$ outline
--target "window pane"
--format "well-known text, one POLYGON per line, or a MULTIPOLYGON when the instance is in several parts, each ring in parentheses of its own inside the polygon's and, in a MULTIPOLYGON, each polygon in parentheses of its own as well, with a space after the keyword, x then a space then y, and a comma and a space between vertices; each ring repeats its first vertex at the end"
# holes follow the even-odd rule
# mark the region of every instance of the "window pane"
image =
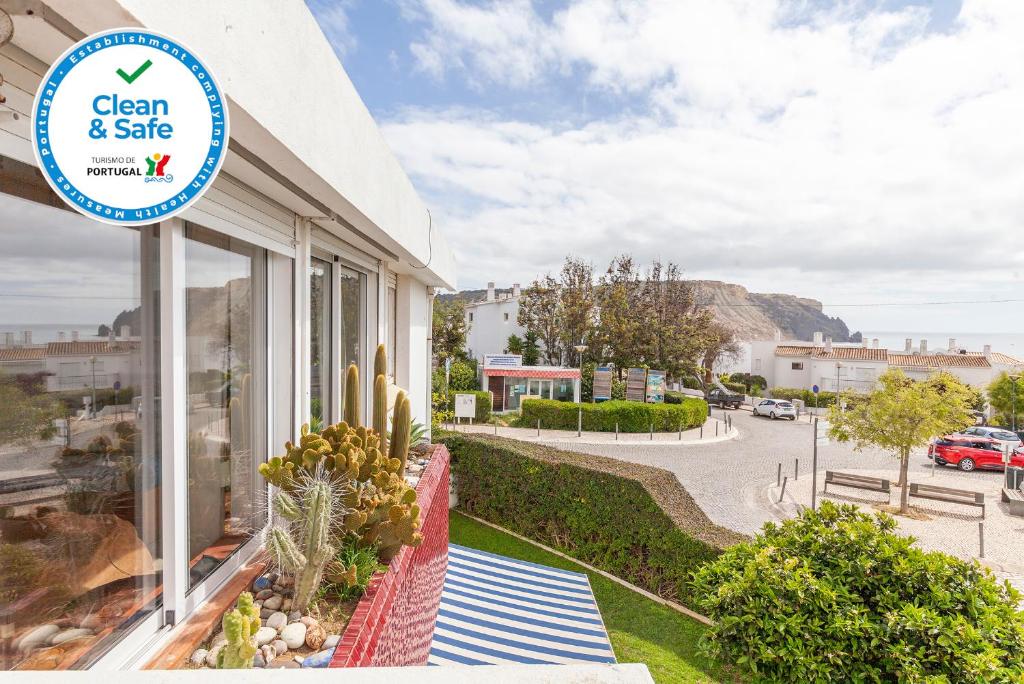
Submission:
POLYGON ((342 268, 340 282, 341 314, 341 341, 342 367, 346 368, 353 363, 360 365, 360 333, 363 328, 363 278, 361 274, 342 268))
POLYGON ((263 521, 265 488, 258 486, 256 470, 261 435, 265 434, 260 413, 265 407, 265 332, 265 251, 224 235, 191 225, 186 229, 186 336, 188 464, 190 587, 198 583, 251 538, 263 521))
POLYGON ((310 268, 311 309, 310 334, 310 415, 311 422, 323 421, 330 405, 329 393, 331 372, 330 355, 331 337, 330 332, 331 310, 330 263, 316 258, 312 258, 310 268))
POLYGON ((127 228, 101 224, 62 208, 34 168, 0 157, 0 187, 19 196, 0 194, 0 374, 0 636, 21 639, 32 632, 29 648, 0 650, 0 669, 84 668, 161 603, 159 378, 158 241, 155 227, 127 228))

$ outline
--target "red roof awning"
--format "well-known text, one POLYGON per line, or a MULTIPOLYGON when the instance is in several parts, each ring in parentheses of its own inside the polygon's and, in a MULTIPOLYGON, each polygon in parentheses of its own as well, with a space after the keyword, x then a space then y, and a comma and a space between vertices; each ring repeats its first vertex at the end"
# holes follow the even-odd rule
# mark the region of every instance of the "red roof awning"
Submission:
POLYGON ((490 377, 516 377, 538 379, 580 379, 580 369, 558 368, 498 367, 485 367, 483 372, 490 377))

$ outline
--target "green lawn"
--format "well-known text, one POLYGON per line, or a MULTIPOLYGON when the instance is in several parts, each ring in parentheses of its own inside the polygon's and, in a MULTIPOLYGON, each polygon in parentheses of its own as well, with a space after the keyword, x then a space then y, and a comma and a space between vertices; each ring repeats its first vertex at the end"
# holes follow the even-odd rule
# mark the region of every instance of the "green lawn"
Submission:
POLYGON ((450 523, 450 538, 453 543, 532 562, 588 574, 592 587, 619 663, 644 662, 658 683, 733 682, 737 679, 721 666, 701 655, 696 647, 704 628, 701 624, 671 609, 654 602, 598 574, 588 572, 581 566, 475 521, 453 511, 450 523))

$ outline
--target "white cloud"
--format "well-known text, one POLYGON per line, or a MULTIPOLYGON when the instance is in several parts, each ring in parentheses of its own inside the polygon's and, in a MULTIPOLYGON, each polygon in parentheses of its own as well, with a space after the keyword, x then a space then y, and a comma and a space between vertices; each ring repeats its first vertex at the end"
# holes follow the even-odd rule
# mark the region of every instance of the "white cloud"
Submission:
MULTIPOLYGON (((1024 252, 1017 247, 1024 218, 1024 137, 1019 132, 1024 112, 1024 2, 967 0, 954 24, 944 32, 929 32, 927 13, 918 7, 890 13, 848 4, 826 12, 808 10, 806 3, 717 2, 577 0, 545 21, 526 1, 471 7, 449 0, 424 0, 406 8, 428 23, 428 33, 412 47, 423 69, 439 78, 455 74, 480 87, 509 87, 524 94, 573 68, 586 89, 623 102, 622 113, 578 126, 520 121, 476 109, 410 110, 384 124, 385 133, 419 186, 448 213, 443 224, 458 252, 461 283, 475 286, 487 280, 526 280, 556 267, 568 251, 592 258, 599 267, 615 252, 675 259, 693 274, 841 302, 888 299, 1024 297, 1024 252)), ((992 321, 990 330, 1006 329, 1007 321, 992 321)))
POLYGON ((342 59, 356 49, 358 45, 357 39, 351 28, 348 12, 353 0, 306 0, 307 5, 314 14, 321 28, 338 57, 342 59))

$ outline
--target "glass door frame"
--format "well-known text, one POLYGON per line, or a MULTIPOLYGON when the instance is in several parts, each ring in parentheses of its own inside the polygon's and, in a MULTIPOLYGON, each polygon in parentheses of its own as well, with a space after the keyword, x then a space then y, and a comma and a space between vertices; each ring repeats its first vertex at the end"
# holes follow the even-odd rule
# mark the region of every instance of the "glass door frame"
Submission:
POLYGON ((551 399, 553 395, 553 380, 540 378, 526 378, 526 392, 522 398, 532 398, 551 399), (538 389, 538 393, 533 393, 532 390, 534 383, 537 383, 538 389), (545 386, 547 391, 545 396, 545 386))

